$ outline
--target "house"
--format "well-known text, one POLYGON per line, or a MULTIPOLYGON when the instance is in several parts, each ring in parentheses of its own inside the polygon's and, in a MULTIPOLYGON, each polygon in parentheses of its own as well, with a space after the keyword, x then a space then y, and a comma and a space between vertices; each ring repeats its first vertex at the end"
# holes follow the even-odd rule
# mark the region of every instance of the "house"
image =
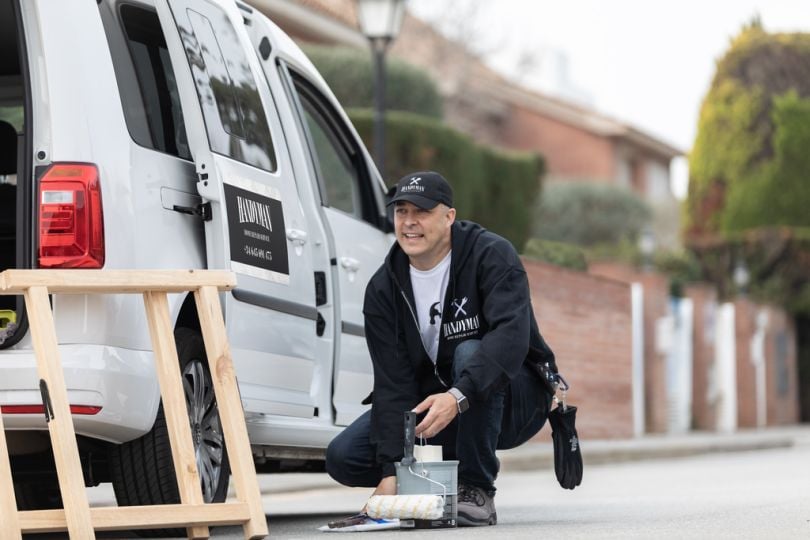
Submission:
MULTIPOLYGON (((683 154, 681 150, 628 124, 581 106, 522 87, 494 71, 462 46, 444 37, 428 24, 413 16, 406 15, 401 32, 391 48, 390 54, 421 68, 433 77, 444 99, 445 122, 481 143, 513 150, 538 152, 546 159, 546 180, 552 182, 586 182, 610 184, 632 190, 652 206, 655 214, 654 232, 658 245, 673 247, 678 246, 679 208, 670 186, 670 161, 683 154)), ((251 4, 268 14, 292 37, 303 42, 361 47, 369 46, 358 27, 356 0, 250 0, 251 4)))

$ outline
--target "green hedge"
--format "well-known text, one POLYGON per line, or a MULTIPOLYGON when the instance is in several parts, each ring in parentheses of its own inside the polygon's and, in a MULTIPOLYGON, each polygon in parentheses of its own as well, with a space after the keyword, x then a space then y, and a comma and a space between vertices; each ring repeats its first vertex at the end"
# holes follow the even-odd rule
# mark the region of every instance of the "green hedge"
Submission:
POLYGON ((625 242, 635 243, 643 227, 650 222, 652 215, 650 208, 637 196, 630 191, 609 185, 579 182, 551 183, 545 187, 542 198, 536 206, 534 223, 532 227, 532 237, 584 246, 615 245, 625 242))
POLYGON ((567 268, 580 271, 587 271, 588 267, 587 261, 584 253, 578 246, 557 242, 532 238, 526 244, 523 255, 529 258, 546 262, 567 268))
MULTIPOLYGON (((373 103, 373 74, 370 50, 344 47, 329 47, 309 45, 304 47, 304 51, 322 75, 344 108, 371 108, 373 103)), ((442 99, 435 84, 427 73, 403 61, 393 58, 389 55, 386 61, 386 109, 410 112, 440 119, 442 115, 442 99)))
POLYGON ((730 233, 724 238, 692 244, 690 248, 697 258, 703 275, 717 286, 721 298, 726 299, 741 293, 733 279, 735 267, 739 264, 745 264, 749 274, 749 283, 745 292, 758 301, 782 305, 791 313, 808 317, 810 313, 810 229, 790 227, 752 229, 739 233, 730 233))
POLYGON ((22 106, 16 106, 4 107, 0 106, 0 119, 10 123, 19 132, 21 132, 23 128, 24 115, 22 106))
MULTIPOLYGON (((544 160, 538 154, 506 152, 478 145, 467 136, 435 120, 414 114, 393 111, 386 114, 386 165, 383 177, 389 186, 408 173, 421 170, 436 170, 446 177, 454 189, 454 202, 460 219, 470 219, 507 238, 520 252, 528 237, 533 203, 539 193, 544 167, 544 160)), ((348 114, 363 139, 370 145, 372 131, 372 115, 370 110, 349 109, 348 114)))

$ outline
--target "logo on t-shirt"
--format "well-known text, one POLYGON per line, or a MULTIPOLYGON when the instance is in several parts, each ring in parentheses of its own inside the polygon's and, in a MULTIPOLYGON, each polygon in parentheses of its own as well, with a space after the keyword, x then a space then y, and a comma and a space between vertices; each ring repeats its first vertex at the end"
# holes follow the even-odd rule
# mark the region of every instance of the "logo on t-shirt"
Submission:
POLYGON ((442 315, 440 310, 441 302, 436 301, 431 307, 429 311, 430 325, 435 325, 435 317, 438 316, 440 321, 442 315))
POLYGON ((471 310, 471 306, 468 305, 468 296, 460 299, 453 299, 451 306, 454 311, 454 316, 455 321, 450 321, 443 324, 443 329, 444 337, 449 340, 458 339, 472 336, 478 333, 480 326, 478 314, 470 315, 467 310, 471 310))

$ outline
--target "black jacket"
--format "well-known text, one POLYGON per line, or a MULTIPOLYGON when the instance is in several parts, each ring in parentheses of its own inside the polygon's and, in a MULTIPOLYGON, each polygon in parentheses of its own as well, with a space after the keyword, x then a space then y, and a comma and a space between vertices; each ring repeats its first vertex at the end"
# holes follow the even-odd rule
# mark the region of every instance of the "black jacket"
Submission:
POLYGON ((382 464, 386 475, 393 474, 393 462, 400 460, 403 453, 403 412, 411 409, 429 395, 446 391, 452 383, 451 368, 456 346, 469 338, 483 341, 478 354, 454 385, 471 401, 471 406, 506 386, 511 378, 517 375, 530 347, 537 349, 556 371, 553 354, 540 335, 532 308, 526 273, 516 251, 508 241, 472 222, 458 221, 452 225, 450 277, 443 305, 437 361, 435 367, 423 346, 416 318, 408 257, 395 242, 384 263, 371 279, 366 289, 364 307, 366 339, 374 368, 370 441, 377 446, 377 461, 382 464))

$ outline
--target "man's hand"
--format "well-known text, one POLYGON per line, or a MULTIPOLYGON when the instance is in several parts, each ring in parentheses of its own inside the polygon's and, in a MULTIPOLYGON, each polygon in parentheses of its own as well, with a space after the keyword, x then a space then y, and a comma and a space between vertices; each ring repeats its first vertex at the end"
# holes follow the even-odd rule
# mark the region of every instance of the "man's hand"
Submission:
MULTIPOLYGON (((397 495, 397 476, 385 476, 380 482, 377 487, 371 495, 369 499, 375 495, 397 495)), ((365 516, 368 505, 364 504, 360 511, 360 513, 347 519, 351 519, 363 516, 364 520, 357 523, 349 523, 348 525, 358 525, 364 522, 368 516, 365 516)), ((348 526, 345 524, 336 526, 340 527, 348 526)), ((334 528, 330 523, 329 528, 334 528)))
POLYGON ((371 496, 380 495, 396 495, 396 476, 387 476, 382 479, 371 496))
MULTIPOLYGON (((389 476, 381 478, 382 479, 371 496, 380 495, 396 495, 397 491, 396 486, 396 476, 389 476)), ((365 513, 367 511, 367 507, 365 504, 361 510, 361 513, 365 513)))
POLYGON ((423 419, 416 427, 415 434, 418 436, 427 438, 434 437, 446 427, 455 417, 458 413, 457 399, 451 394, 445 392, 443 393, 430 395, 413 409, 414 412, 421 413, 428 409, 427 415, 423 419))

